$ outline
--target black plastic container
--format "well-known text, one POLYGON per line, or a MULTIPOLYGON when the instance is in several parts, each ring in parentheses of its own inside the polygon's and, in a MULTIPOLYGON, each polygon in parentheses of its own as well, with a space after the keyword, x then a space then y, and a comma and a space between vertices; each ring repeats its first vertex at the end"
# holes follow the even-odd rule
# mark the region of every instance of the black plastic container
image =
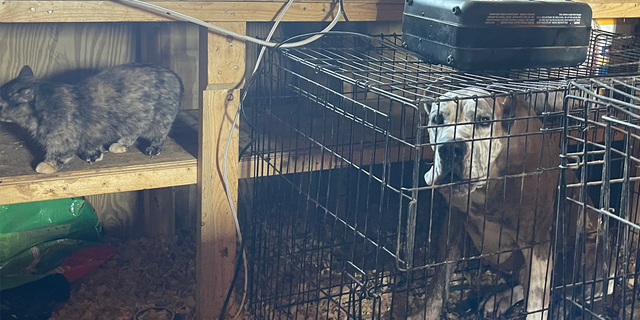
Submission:
POLYGON ((403 46, 419 55, 430 63, 447 65, 463 71, 496 70, 531 68, 570 67, 580 65, 586 58, 590 40, 592 10, 587 3, 568 1, 492 0, 406 0, 403 17, 403 46))

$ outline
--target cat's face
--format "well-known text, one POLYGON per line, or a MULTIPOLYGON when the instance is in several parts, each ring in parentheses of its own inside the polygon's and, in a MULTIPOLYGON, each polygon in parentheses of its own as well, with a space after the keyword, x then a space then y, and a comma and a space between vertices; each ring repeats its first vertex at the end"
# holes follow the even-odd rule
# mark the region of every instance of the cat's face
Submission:
POLYGON ((14 122, 21 123, 31 117, 33 112, 30 104, 35 98, 34 91, 31 80, 34 79, 33 73, 29 67, 26 66, 21 69, 19 76, 0 87, 0 121, 5 122, 14 122))

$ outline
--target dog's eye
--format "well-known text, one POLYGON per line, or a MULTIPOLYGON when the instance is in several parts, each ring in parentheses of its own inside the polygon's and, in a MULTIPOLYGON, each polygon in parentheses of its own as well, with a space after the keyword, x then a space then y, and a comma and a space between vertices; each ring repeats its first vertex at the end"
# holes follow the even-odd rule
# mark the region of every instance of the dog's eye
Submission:
POLYGON ((481 126, 486 127, 490 126, 491 122, 489 121, 491 121, 490 117, 482 116, 481 116, 477 118, 477 124, 479 124, 481 126))

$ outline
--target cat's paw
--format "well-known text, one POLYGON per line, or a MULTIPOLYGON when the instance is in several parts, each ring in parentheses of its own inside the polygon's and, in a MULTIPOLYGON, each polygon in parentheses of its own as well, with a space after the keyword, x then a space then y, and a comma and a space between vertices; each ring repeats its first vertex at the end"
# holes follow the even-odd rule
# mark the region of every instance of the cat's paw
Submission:
POLYGON ((45 162, 40 162, 36 168, 36 172, 44 174, 48 174, 57 172, 57 169, 53 166, 45 162))
POLYGON ((161 147, 153 147, 149 146, 151 147, 147 147, 145 151, 145 154, 149 156, 155 156, 159 155, 162 149, 161 147))
POLYGON ((103 153, 99 152, 100 153, 88 154, 84 155, 83 158, 86 161, 90 163, 98 162, 99 161, 103 160, 103 153))
POLYGON ((127 147, 118 143, 114 143, 109 147, 109 151, 113 153, 124 153, 127 151, 127 147))

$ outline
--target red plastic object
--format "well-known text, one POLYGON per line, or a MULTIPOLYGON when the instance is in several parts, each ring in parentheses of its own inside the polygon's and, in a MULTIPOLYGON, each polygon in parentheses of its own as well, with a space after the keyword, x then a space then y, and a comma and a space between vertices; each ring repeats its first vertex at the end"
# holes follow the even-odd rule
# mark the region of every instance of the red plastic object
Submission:
POLYGON ((101 245, 99 246, 85 247, 64 259, 58 268, 68 281, 72 282, 76 280, 110 259, 116 252, 115 248, 109 245, 101 245))

